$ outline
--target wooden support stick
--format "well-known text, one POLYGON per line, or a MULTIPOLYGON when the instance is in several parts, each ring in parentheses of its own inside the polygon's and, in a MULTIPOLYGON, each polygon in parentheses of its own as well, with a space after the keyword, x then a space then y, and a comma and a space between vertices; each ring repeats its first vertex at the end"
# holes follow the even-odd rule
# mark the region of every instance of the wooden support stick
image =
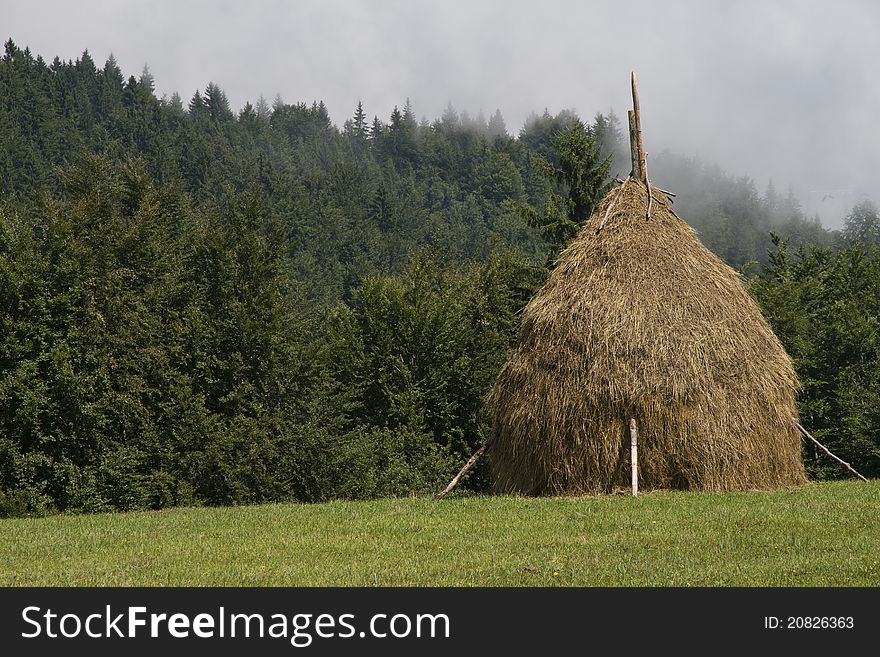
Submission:
MULTIPOLYGON (((670 197, 668 200, 672 203, 672 199, 677 197, 677 194, 667 190, 657 187, 653 187, 668 197, 670 197)), ((618 177, 615 177, 615 181, 620 184, 624 183, 624 180, 618 177)))
POLYGON ((621 181, 621 186, 616 190, 616 194, 614 198, 609 202, 602 220, 596 230, 596 234, 598 234, 604 226, 608 218, 612 208, 619 197, 621 193, 627 182, 630 178, 621 181))
POLYGON ((636 419, 631 418, 629 425, 631 444, 631 469, 632 495, 637 497, 638 493, 638 440, 636 419))
POLYGON ((640 108, 636 75, 634 70, 631 75, 631 84, 633 104, 632 117, 631 140, 634 132, 635 144, 631 149, 634 153, 633 169, 637 179, 646 184, 647 184, 647 177, 646 154, 644 148, 640 117, 640 108))
MULTIPOLYGON (((661 192, 665 195, 673 198, 677 197, 677 194, 672 192, 655 186, 654 188, 661 192)), ((621 184, 625 181, 619 177, 615 177, 615 181, 620 184, 621 184)))
POLYGON ((844 461, 835 455, 816 439, 794 418, 792 418, 796 426, 804 436, 810 440, 832 458, 843 465, 860 479, 867 482, 868 480, 854 469, 850 464, 844 461))
POLYGON ((443 490, 436 494, 435 499, 441 499, 455 488, 459 481, 478 460, 485 452, 490 443, 491 438, 485 442, 470 458, 458 473, 443 490))

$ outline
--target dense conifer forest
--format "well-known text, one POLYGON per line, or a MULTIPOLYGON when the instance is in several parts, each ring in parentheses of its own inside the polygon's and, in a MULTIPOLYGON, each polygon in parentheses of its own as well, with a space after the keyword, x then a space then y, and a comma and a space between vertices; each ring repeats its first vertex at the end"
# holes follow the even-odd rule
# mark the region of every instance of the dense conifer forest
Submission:
MULTIPOLYGON (((522 309, 614 178, 628 174, 629 148, 613 111, 587 119, 566 110, 533 114, 522 127, 507 126, 500 110, 487 117, 449 107, 439 118, 423 119, 405 96, 388 117, 373 116, 360 102, 342 126, 334 125, 324 102, 256 99, 235 110, 222 89, 211 81, 188 97, 157 97, 149 68, 127 78, 112 57, 100 65, 85 51, 76 61, 46 60, 8 40, 0 70, 0 515, 31 515, 62 511, 95 511, 421 494, 438 488, 491 432, 484 397, 516 339, 522 309)), ((677 194, 675 207, 712 250, 740 272, 794 361, 802 383, 800 415, 816 436, 867 476, 880 476, 880 218, 869 200, 853 207, 842 231, 829 231, 803 213, 795 195, 727 173, 715 165, 666 151, 650 161, 652 181, 677 194)), ((840 467, 805 447, 807 468, 816 479, 841 477, 840 467)), ((486 473, 478 467, 466 484, 475 491, 487 488, 486 473)))

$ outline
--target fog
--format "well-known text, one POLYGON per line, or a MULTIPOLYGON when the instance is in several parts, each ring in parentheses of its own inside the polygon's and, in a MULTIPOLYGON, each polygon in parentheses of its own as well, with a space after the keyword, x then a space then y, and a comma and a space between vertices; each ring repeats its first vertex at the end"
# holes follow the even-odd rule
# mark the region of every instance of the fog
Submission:
POLYGON ((47 59, 76 59, 86 48, 100 67, 112 51, 125 75, 138 75, 146 62, 155 78, 157 95, 178 91, 185 101, 211 80, 223 87, 235 109, 263 94, 271 101, 277 92, 287 102, 323 100, 340 126, 361 99, 369 116, 384 118, 410 98, 418 117, 437 118, 450 101, 457 109, 490 114, 499 107, 512 134, 517 132, 531 111, 573 109, 586 119, 611 109, 624 119, 629 105, 629 70, 638 71, 645 141, 649 155, 667 148, 715 162, 732 174, 752 176, 761 192, 771 178, 782 193, 791 185, 809 213, 819 213, 827 226, 838 227, 848 206, 866 196, 878 197, 876 164, 880 135, 874 124, 880 105, 876 69, 880 56, 880 4, 869 2, 724 2, 704 1, 600 3, 573 2, 324 0, 224 2, 3 1, 3 35, 47 59))

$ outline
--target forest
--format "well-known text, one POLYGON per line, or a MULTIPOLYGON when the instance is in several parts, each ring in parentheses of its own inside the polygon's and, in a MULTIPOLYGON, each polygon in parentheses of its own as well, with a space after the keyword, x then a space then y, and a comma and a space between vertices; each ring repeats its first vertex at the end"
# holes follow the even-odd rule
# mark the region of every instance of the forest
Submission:
MULTIPOLYGON (((333 124, 325 103, 257 99, 235 112, 222 88, 210 81, 187 100, 176 94, 158 99, 149 69, 126 78, 112 56, 100 67, 86 51, 76 61, 46 60, 7 40, 0 68, 0 517, 285 501, 315 501, 424 494, 440 488, 492 431, 484 399, 519 332, 520 312, 615 177, 628 174, 629 146, 613 111, 586 120, 569 110, 536 113, 515 131, 497 110, 488 117, 449 107, 438 119, 420 118, 407 98, 386 117, 371 116, 360 102, 341 127, 333 124)), ((650 160, 652 182, 676 193, 675 210, 695 228, 704 244, 739 272, 794 362, 802 385, 800 419, 819 440, 866 476, 880 477, 880 215, 870 200, 854 206, 839 232, 804 214, 795 195, 667 150, 650 160)), ((807 446, 804 460, 813 479, 843 478, 845 470, 807 446)), ((487 490, 487 474, 479 465, 464 483, 471 491, 487 490)))

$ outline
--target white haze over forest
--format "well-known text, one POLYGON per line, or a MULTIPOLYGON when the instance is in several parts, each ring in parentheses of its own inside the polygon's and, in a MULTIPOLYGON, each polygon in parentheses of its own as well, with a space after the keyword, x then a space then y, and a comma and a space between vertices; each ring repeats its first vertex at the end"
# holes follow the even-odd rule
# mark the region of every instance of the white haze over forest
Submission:
POLYGON ((137 74, 148 63, 159 95, 179 92, 184 101, 211 80, 221 85, 235 108, 264 95, 270 100, 278 93, 287 102, 323 100, 339 126, 362 100, 369 115, 387 119, 392 108, 410 98, 417 114, 432 119, 441 115, 448 103, 473 114, 500 109, 511 132, 517 132, 531 111, 573 109, 586 119, 612 108, 622 118, 629 106, 629 71, 635 68, 639 77, 647 151, 657 153, 667 148, 717 163, 732 174, 750 174, 761 193, 771 178, 782 193, 791 185, 808 214, 818 213, 828 227, 839 227, 848 207, 867 196, 878 197, 877 165, 880 137, 876 124, 880 98, 875 69, 880 58, 880 3, 868 1, 634 1, 629 3, 483 0, 431 2, 420 0, 321 0, 230 2, 112 2, 107 0, 45 1, 3 1, 3 36, 45 58, 75 59, 87 48, 99 66, 112 51, 126 75, 137 74))

